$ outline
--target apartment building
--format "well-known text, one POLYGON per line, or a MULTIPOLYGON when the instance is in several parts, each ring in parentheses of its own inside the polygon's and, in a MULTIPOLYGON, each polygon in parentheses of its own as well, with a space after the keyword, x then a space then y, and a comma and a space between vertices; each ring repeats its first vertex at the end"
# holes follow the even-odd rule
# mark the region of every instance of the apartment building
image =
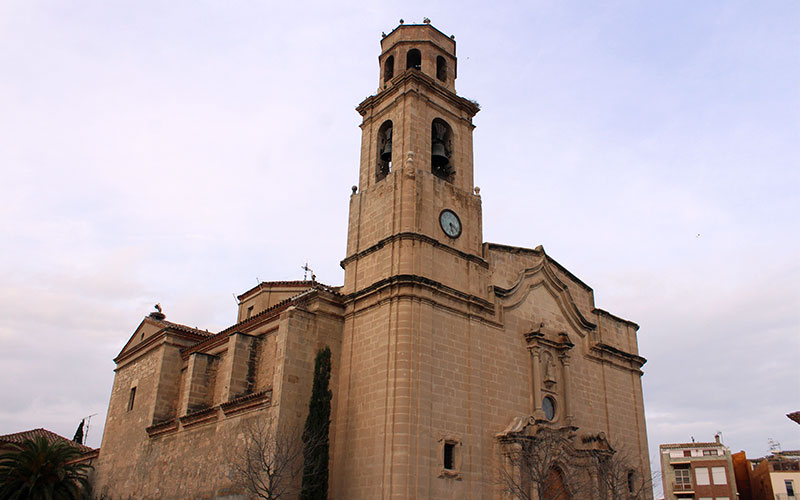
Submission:
POLYGON ((729 449, 721 443, 719 435, 715 435, 715 442, 700 442, 665 444, 660 445, 660 454, 664 500, 688 499, 705 500, 737 500, 736 482, 729 449))

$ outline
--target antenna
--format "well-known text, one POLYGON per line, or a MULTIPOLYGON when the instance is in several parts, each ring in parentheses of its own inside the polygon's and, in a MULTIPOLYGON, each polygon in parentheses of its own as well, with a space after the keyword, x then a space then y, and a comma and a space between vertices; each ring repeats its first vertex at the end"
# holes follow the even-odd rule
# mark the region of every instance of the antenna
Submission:
POLYGON ((84 444, 88 442, 89 431, 90 425, 90 421, 92 417, 97 415, 99 413, 95 413, 88 416, 83 419, 85 422, 85 429, 84 433, 83 442, 84 444))
POLYGON ((237 304, 238 305, 239 305, 239 301, 235 293, 232 292, 232 295, 234 299, 237 304))
POLYGON ((772 438, 768 438, 769 451, 773 454, 782 452, 781 451, 781 447, 780 442, 777 441, 772 438))

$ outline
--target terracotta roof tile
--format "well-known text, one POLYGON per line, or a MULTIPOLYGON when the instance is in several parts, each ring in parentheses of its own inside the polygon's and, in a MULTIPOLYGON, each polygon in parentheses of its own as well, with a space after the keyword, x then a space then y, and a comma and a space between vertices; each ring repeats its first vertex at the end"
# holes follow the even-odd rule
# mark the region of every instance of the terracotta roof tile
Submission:
POLYGON ((83 453, 88 453, 95 450, 91 447, 80 444, 43 428, 39 428, 31 430, 25 431, 0 436, 0 443, 21 443, 28 439, 32 439, 36 437, 45 437, 50 443, 61 441, 65 441, 72 446, 76 447, 83 453))
POLYGON ((169 321, 156 319, 148 316, 148 319, 166 328, 170 328, 188 333, 205 337, 210 337, 215 335, 215 333, 206 330, 202 330, 184 325, 176 323, 169 321))

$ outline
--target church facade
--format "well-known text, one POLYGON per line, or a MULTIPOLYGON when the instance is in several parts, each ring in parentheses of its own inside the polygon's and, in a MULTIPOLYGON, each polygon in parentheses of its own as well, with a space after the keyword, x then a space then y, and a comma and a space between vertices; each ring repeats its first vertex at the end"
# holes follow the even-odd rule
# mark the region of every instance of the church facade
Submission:
MULTIPOLYGON (((363 120, 359 182, 351 194, 344 285, 335 288, 312 281, 265 282, 239 296, 237 323, 215 334, 167 321, 159 310, 145 318, 115 360, 117 367, 97 469, 96 489, 117 498, 245 498, 233 477, 230 450, 242 444, 244 421, 269 417, 283 430, 303 425, 311 392, 314 355, 325 346, 332 351, 329 499, 398 499, 513 498, 498 478, 510 454, 544 429, 559 433, 580 456, 625 456, 629 478, 650 476, 641 380, 644 359, 637 354, 637 325, 595 307, 592 289, 545 253, 542 247, 532 249, 482 242, 481 197, 473 182, 472 136, 478 105, 455 94, 456 42, 430 25, 401 25, 381 39, 379 90, 357 106, 363 120)), ((586 472, 591 488, 572 492, 568 480, 563 498, 605 498, 607 494, 596 471, 586 472)))

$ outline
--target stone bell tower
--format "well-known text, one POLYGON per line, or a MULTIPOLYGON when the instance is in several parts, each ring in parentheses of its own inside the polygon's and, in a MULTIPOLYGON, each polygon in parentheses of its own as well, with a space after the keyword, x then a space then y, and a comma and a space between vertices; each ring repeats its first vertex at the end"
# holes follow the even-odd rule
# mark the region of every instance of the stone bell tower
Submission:
POLYGON ((438 396, 441 355, 451 359, 459 354, 460 345, 444 350, 439 342, 469 331, 476 315, 491 315, 491 305, 487 299, 487 264, 482 255, 481 201, 473 185, 472 119, 479 110, 478 104, 455 94, 457 67, 455 40, 428 24, 399 26, 381 41, 379 89, 356 108, 363 118, 359 183, 351 198, 343 294, 347 296, 337 407, 334 420, 331 492, 333 498, 435 498, 442 487, 465 486, 454 466, 462 460, 460 449, 470 424, 462 411, 464 392, 438 396), (447 453, 450 468, 443 467, 442 458, 447 453))
POLYGON ((458 96, 454 86, 456 75, 455 41, 428 24, 418 25, 402 25, 381 40, 379 93, 364 100, 356 110, 363 116, 360 170, 358 192, 351 198, 347 255, 343 262, 345 273, 345 293, 352 293, 394 276, 409 275, 424 277, 469 293, 479 292, 478 288, 471 290, 467 278, 471 265, 480 259, 482 239, 480 197, 473 192, 472 119, 479 109, 476 103, 458 96), (453 256, 447 260, 455 266, 441 266, 443 254, 453 256))

